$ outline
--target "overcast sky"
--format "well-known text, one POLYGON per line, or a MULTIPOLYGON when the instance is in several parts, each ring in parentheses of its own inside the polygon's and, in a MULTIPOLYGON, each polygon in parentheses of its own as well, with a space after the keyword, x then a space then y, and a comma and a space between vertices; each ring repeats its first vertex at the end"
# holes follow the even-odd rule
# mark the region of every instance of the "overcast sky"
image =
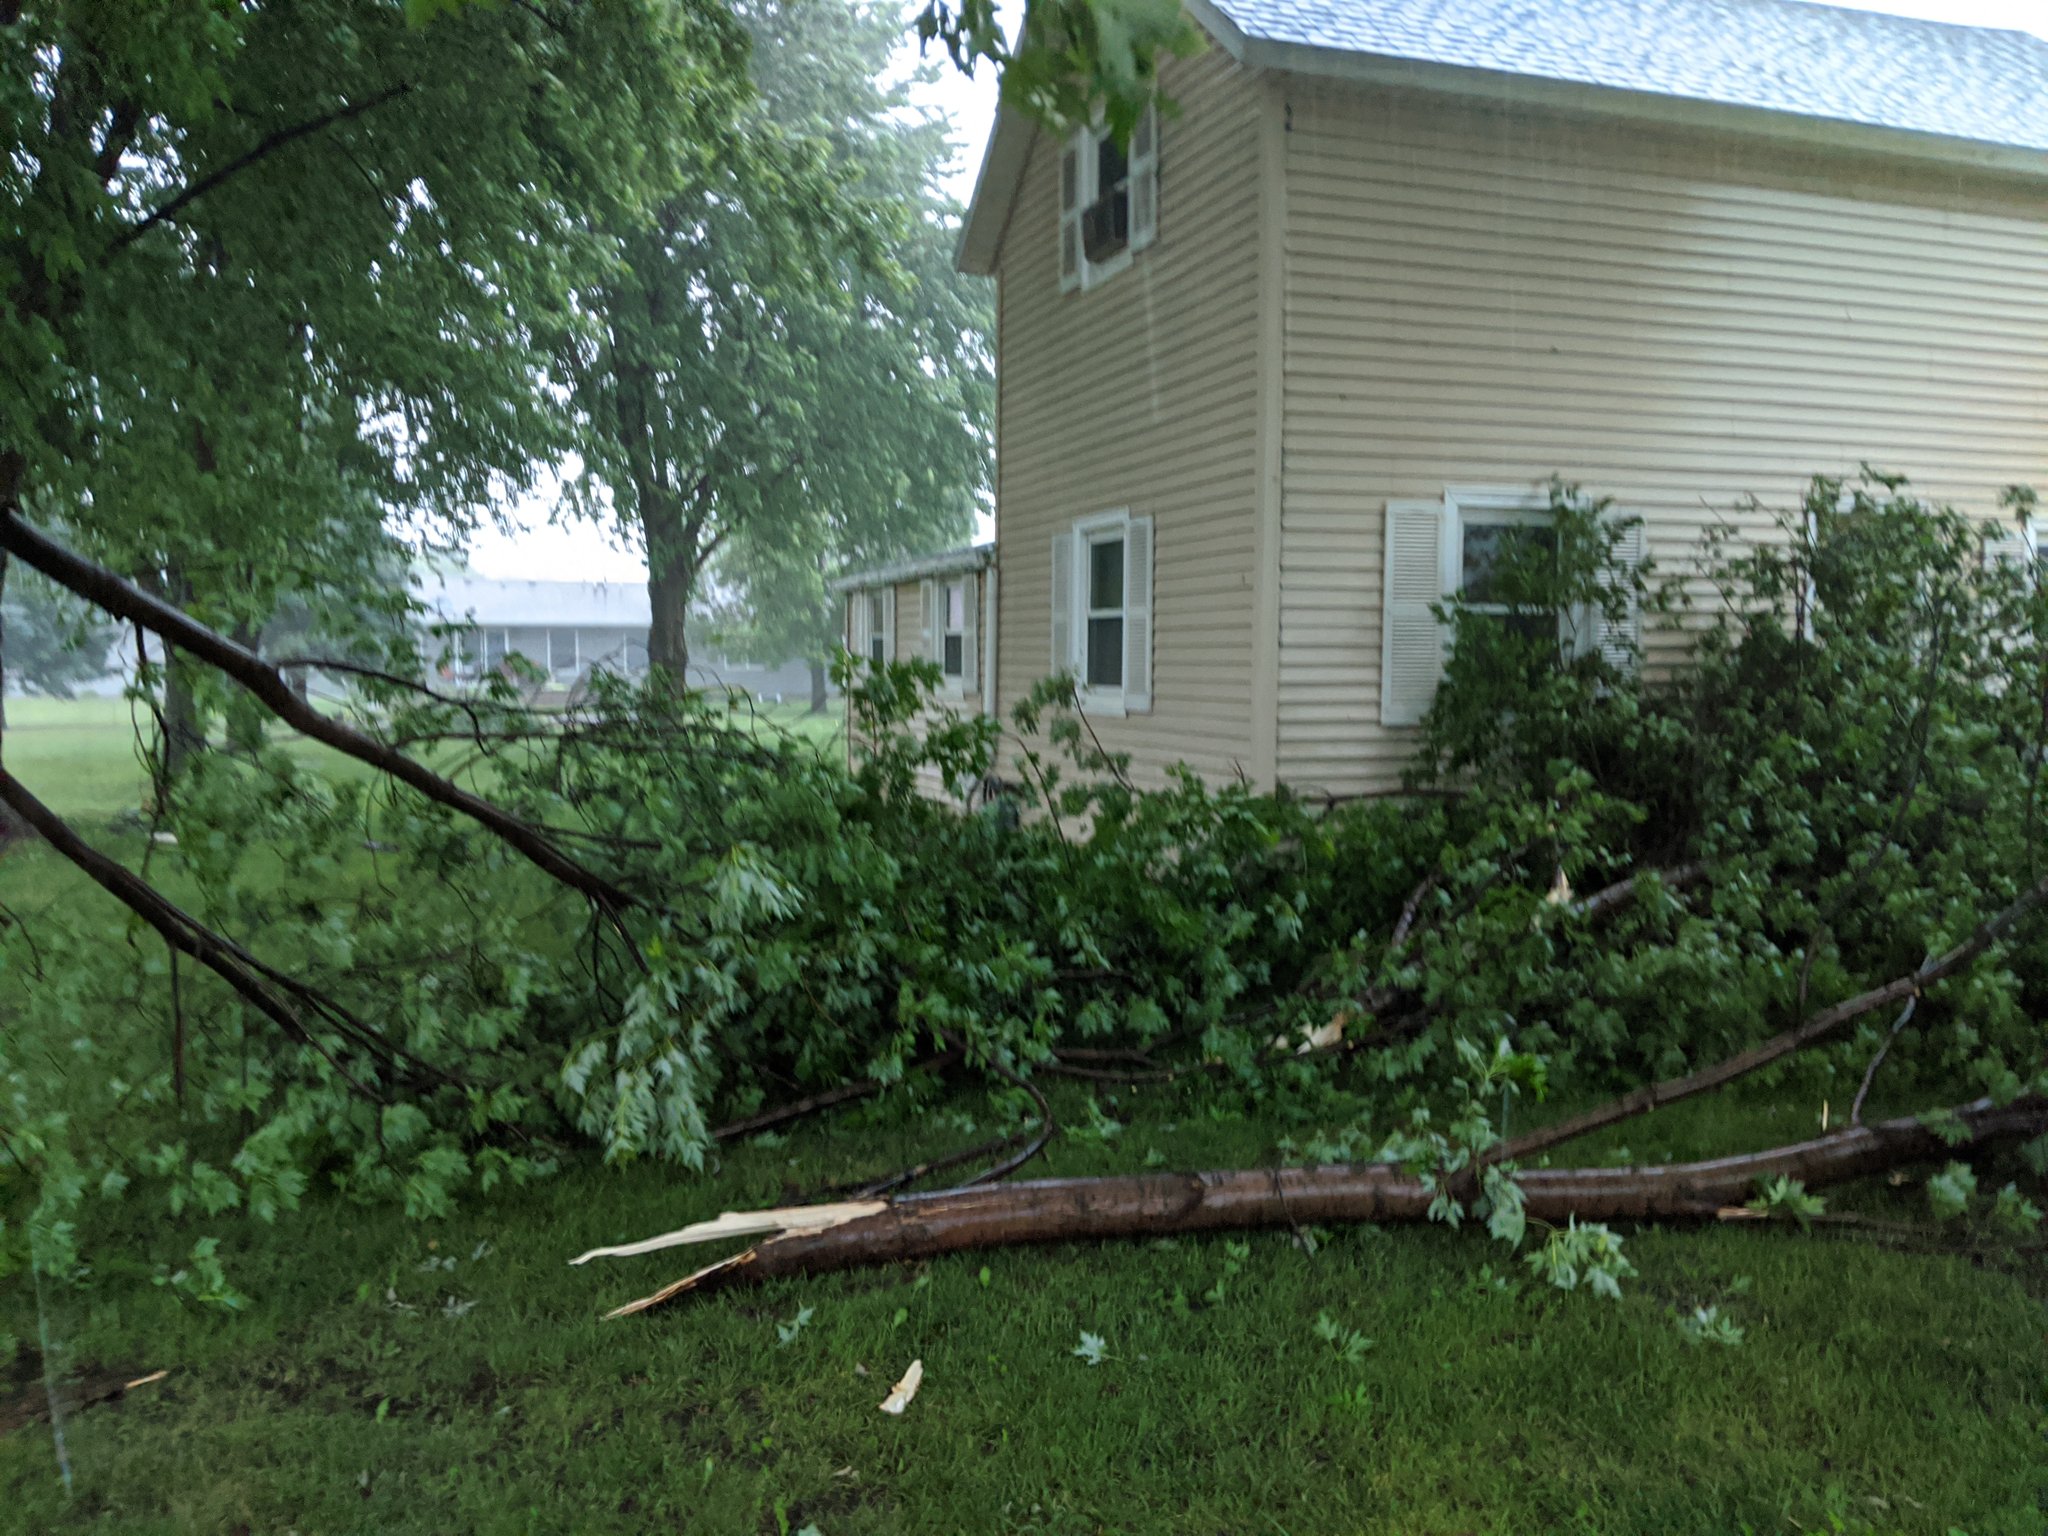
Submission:
MULTIPOLYGON (((644 580, 644 561, 638 549, 623 547, 589 522, 551 527, 546 501, 520 509, 514 530, 481 532, 472 543, 472 561, 479 572, 489 577, 524 579, 644 580)), ((937 82, 920 90, 918 99, 946 113, 953 121, 957 144, 951 184, 963 204, 969 196, 994 114, 996 87, 993 72, 984 66, 971 81, 946 67, 937 82)), ((2018 29, 2048 37, 2048 0, 1835 0, 1836 4, 1966 25, 2018 29)), ((1005 0, 999 8, 1011 22, 1019 10, 1018 0, 1005 0)), ((905 69, 912 67, 916 57, 914 44, 905 46, 905 69)))

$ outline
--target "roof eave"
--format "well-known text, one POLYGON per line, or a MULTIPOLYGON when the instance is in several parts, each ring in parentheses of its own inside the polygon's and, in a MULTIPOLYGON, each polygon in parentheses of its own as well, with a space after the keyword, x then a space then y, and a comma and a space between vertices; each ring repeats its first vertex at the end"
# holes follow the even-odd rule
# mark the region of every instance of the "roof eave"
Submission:
POLYGON ((827 582, 827 591, 839 595, 928 577, 976 571, 994 564, 995 544, 989 542, 933 555, 903 560, 844 574, 827 582))
POLYGON ((957 269, 970 275, 993 276, 1008 215, 1021 184, 1035 126, 1025 114, 1005 103, 999 107, 956 246, 955 259, 957 269))

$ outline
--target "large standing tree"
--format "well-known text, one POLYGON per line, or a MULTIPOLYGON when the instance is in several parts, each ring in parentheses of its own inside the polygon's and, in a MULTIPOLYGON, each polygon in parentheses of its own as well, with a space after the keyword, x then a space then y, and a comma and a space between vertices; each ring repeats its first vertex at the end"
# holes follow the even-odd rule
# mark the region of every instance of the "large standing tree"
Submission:
MULTIPOLYGON (((819 557, 872 554, 963 536, 987 473, 990 396, 989 311, 984 288, 951 270, 953 208, 936 185, 949 155, 944 122, 911 113, 905 88, 886 79, 902 34, 890 10, 838 0, 742 0, 734 7, 752 35, 757 103, 699 180, 665 201, 652 223, 616 234, 617 262, 588 295, 596 335, 578 348, 571 369, 590 430, 584 496, 639 530, 648 548, 653 616, 651 658, 680 680, 689 662, 684 622, 714 558, 726 552, 743 586, 770 568, 804 575, 804 602, 822 596, 819 557)), ((788 595, 780 581, 762 595, 780 606, 788 595)), ((790 651, 817 658, 815 640, 790 651)))

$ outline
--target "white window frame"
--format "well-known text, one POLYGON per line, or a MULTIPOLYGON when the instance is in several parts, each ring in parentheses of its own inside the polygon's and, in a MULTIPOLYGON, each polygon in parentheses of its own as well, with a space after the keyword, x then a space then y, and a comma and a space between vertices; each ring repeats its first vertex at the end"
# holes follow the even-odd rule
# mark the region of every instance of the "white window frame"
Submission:
POLYGON ((1069 589, 1066 595, 1067 653, 1080 707, 1085 714, 1115 718, 1152 709, 1152 692, 1133 689, 1131 660, 1135 626, 1141 625, 1147 684, 1156 689, 1151 651, 1156 637, 1157 596, 1150 566, 1156 559, 1156 537, 1149 518, 1137 519, 1127 506, 1076 519, 1065 536, 1069 541, 1069 589), (1121 620, 1122 650, 1119 660, 1119 684, 1113 687, 1087 683, 1089 619, 1115 616, 1121 620), (1114 538, 1123 546, 1123 586, 1120 607, 1098 609, 1092 606, 1091 547, 1114 538), (1133 557, 1133 525, 1141 521, 1147 525, 1144 558, 1147 569, 1140 572, 1133 557), (1142 579, 1149 589, 1140 615, 1133 612, 1133 583, 1142 579))
POLYGON ((1077 128, 1062 145, 1056 169, 1056 270, 1061 291, 1087 290, 1114 277, 1132 264, 1137 253, 1156 242, 1159 218, 1159 121, 1156 106, 1148 106, 1127 147, 1125 184, 1128 192, 1129 232, 1125 247, 1107 262, 1096 263, 1089 260, 1082 237, 1082 215, 1101 195, 1099 149, 1108 132, 1100 125, 1077 128), (1066 164, 1069 154, 1074 157, 1076 188, 1071 206, 1067 202, 1066 164), (1063 253, 1071 230, 1077 269, 1071 276, 1065 270, 1063 253))
POLYGON ((895 659, 895 593, 893 587, 857 589, 850 594, 849 649, 860 662, 867 665, 885 664, 895 659), (877 629, 875 609, 880 605, 880 629, 877 629), (881 651, 879 658, 874 652, 879 640, 881 651))
MULTIPOLYGON (((1550 527, 1555 521, 1548 490, 1496 487, 1450 487, 1445 494, 1447 536, 1441 549, 1442 589, 1447 595, 1462 593, 1464 585, 1464 538, 1467 527, 1550 527)), ((1558 610, 1558 636, 1567 656, 1582 655, 1599 644, 1598 615, 1582 605, 1558 610)), ((1470 604, 1472 611, 1508 613, 1506 605, 1470 604)))
POLYGON ((955 697, 969 692, 971 657, 967 654, 968 606, 973 600, 971 577, 962 575, 951 578, 939 578, 935 585, 937 611, 933 625, 935 660, 939 666, 945 690, 955 697), (960 641, 961 669, 957 674, 946 671, 945 661, 947 641, 954 638, 960 641), (958 628, 951 626, 951 598, 956 591, 961 599, 961 622, 958 628))

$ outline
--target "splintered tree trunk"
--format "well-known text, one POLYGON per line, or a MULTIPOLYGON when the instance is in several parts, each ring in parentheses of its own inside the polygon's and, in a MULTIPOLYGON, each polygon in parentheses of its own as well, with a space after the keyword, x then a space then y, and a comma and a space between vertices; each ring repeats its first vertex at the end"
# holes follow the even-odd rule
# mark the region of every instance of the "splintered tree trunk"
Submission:
MULTIPOLYGON (((844 1208, 847 1219, 771 1238, 607 1315, 630 1315, 681 1297, 768 1279, 927 1258, 956 1251, 1035 1243, 1163 1236, 1298 1225, 1425 1221, 1434 1193, 1397 1166, 1366 1165, 1065 1179, 961 1189, 844 1208)), ((1802 1180, 1811 1189, 1959 1152, 1914 1117, 1844 1129, 1805 1143, 1698 1163, 1662 1166, 1526 1170, 1517 1175, 1530 1218, 1548 1222, 1710 1218, 1753 1197, 1761 1181, 1780 1176, 1802 1180)), ((1968 1145, 2048 1131, 2048 1100, 2032 1097, 2003 1107, 1984 1099, 1958 1109, 1968 1145)), ((781 1213, 762 1213, 757 1231, 781 1213)))

